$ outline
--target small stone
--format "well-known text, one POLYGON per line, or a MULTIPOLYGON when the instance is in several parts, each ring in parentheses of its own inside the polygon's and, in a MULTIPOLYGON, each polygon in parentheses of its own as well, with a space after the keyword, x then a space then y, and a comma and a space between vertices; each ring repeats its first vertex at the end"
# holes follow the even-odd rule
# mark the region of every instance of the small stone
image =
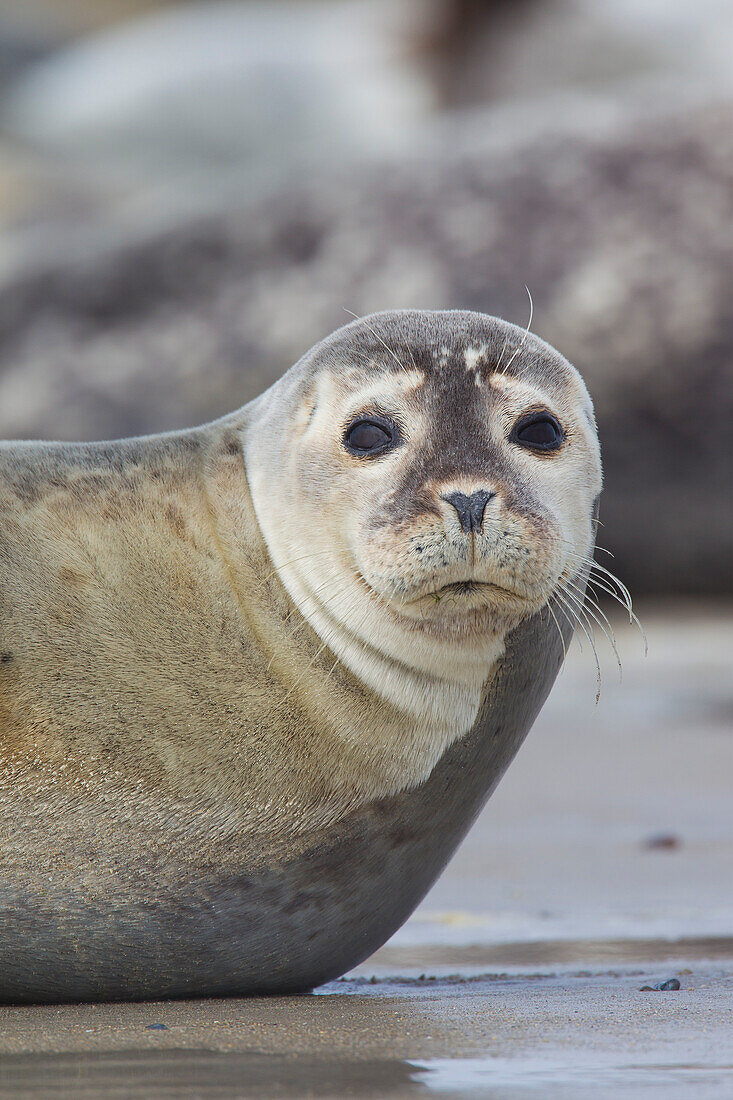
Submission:
POLYGON ((681 841, 679 837, 672 833, 661 833, 654 834, 646 838, 643 842, 643 847, 649 850, 665 850, 670 851, 678 849, 681 845, 681 841))
POLYGON ((167 1024, 159 1023, 154 1023, 145 1026, 147 1030, 168 1030, 167 1024))
POLYGON ((640 992, 667 991, 678 991, 681 987, 679 980, 675 978, 670 978, 654 986, 646 985, 640 988, 640 992))

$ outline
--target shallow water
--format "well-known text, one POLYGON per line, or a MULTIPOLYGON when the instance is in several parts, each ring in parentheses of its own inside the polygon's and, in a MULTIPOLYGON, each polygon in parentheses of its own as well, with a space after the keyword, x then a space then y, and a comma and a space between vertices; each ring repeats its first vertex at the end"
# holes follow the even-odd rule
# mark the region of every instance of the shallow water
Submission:
MULTIPOLYGON (((501 944, 468 943, 464 945, 387 946, 375 955, 366 968, 376 975, 397 967, 402 975, 414 970, 423 970, 427 966, 443 977, 450 968, 458 968, 461 976, 469 976, 472 972, 509 967, 513 969, 531 967, 595 965, 621 965, 704 960, 733 960, 733 937, 685 937, 677 939, 634 939, 542 940, 501 944)), ((355 972, 361 974, 364 966, 355 972)))

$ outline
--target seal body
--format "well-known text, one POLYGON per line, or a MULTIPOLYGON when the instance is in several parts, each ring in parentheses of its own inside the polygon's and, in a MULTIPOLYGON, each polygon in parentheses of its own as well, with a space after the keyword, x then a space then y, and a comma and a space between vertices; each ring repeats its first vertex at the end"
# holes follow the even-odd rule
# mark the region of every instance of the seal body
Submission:
POLYGON ((552 598, 569 583, 580 591, 593 539, 592 513, 601 480, 590 402, 576 372, 545 344, 482 314, 413 312, 377 315, 346 327, 312 351, 266 394, 230 417, 191 431, 108 444, 6 444, 0 447, 0 914, 0 998, 11 1002, 143 998, 305 990, 338 975, 371 953, 402 923, 433 882, 511 759, 553 684, 570 632, 569 620, 552 613, 552 598))

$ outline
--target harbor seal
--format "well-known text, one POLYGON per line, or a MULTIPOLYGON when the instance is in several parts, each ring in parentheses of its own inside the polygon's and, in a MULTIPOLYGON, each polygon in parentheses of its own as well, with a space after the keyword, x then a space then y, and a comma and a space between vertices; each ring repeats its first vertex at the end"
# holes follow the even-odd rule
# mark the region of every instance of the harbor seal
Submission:
POLYGON ((317 345, 269 390, 237 412, 198 429, 103 444, 6 443, 0 446, 0 811, 1 998, 14 1002, 302 991, 338 975, 367 956, 399 926, 435 878, 520 744, 559 669, 571 624, 551 608, 562 592, 581 591, 594 543, 593 515, 602 480, 591 401, 579 374, 550 346, 509 324, 477 313, 397 311, 356 320, 317 345))

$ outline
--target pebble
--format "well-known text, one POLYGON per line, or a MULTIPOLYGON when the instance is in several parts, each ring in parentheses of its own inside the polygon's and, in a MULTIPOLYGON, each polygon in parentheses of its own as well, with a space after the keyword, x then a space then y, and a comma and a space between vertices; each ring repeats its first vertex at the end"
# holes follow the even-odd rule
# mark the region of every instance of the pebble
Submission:
POLYGON ((643 992, 650 991, 676 991, 680 989, 681 985, 679 980, 675 978, 670 978, 654 986, 646 985, 639 990, 643 992))
POLYGON ((681 845, 681 839, 676 835, 672 833, 661 833, 654 834, 646 838, 643 842, 643 847, 649 850, 667 850, 669 851, 678 849, 681 845))

